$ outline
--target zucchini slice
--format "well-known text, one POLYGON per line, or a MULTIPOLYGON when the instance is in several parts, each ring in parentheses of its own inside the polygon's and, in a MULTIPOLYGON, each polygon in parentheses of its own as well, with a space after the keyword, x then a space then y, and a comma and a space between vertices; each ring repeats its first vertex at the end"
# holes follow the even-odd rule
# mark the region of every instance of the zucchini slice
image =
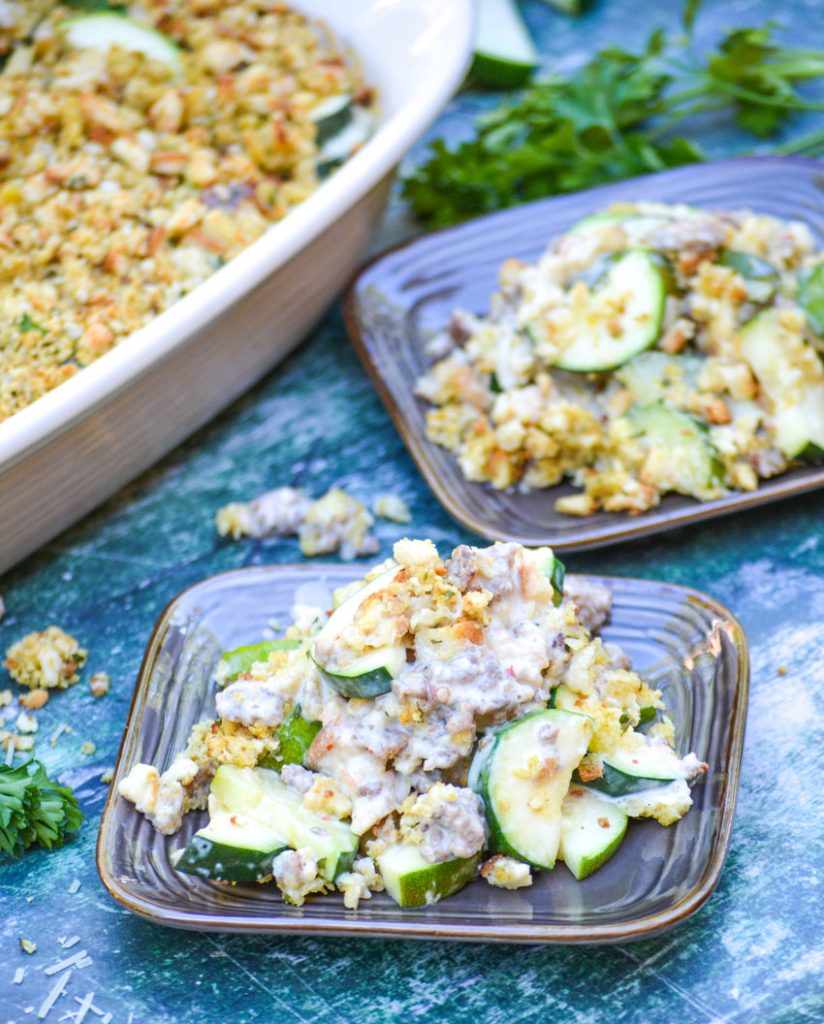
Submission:
POLYGON ((674 750, 664 742, 647 740, 644 746, 632 751, 616 750, 607 755, 589 755, 600 762, 602 773, 598 778, 582 778, 577 769, 573 777, 576 783, 582 784, 611 796, 619 797, 668 784, 682 778, 684 774, 681 762, 674 750))
POLYGON ((628 413, 628 418, 647 456, 643 468, 643 480, 663 492, 673 491, 692 497, 713 496, 723 488, 723 467, 705 424, 690 414, 656 401, 651 405, 635 406, 628 413))
POLYGON ((735 250, 724 250, 717 261, 720 265, 733 269, 743 278, 747 289, 748 298, 754 303, 766 303, 772 298, 776 291, 780 282, 779 273, 773 265, 759 257, 735 250))
POLYGON ((531 76, 538 64, 538 53, 513 0, 478 0, 476 7, 476 27, 474 45, 474 57, 470 73, 478 81, 497 88, 515 88, 525 83, 531 76))
POLYGON ((302 716, 300 705, 295 705, 291 713, 277 730, 278 747, 275 753, 267 756, 258 762, 258 767, 279 770, 286 764, 304 765, 306 753, 322 727, 322 723, 308 720, 302 716))
POLYGON ((370 111, 361 106, 354 105, 348 121, 342 129, 328 135, 320 147, 317 165, 317 173, 320 178, 326 177, 344 162, 366 143, 374 129, 374 119, 370 111))
POLYGON ((354 100, 350 94, 343 93, 328 97, 314 106, 310 112, 309 117, 316 125, 316 142, 319 147, 332 137, 343 131, 352 121, 354 106, 354 100))
POLYGON ((699 375, 704 361, 702 357, 688 354, 671 355, 662 351, 653 350, 639 354, 616 371, 615 378, 631 392, 636 404, 647 405, 662 401, 667 401, 677 405, 678 392, 693 392, 697 390, 699 375))
POLYGON ((550 709, 530 713, 501 728, 496 735, 479 774, 479 788, 485 807, 491 835, 490 845, 497 852, 510 855, 539 869, 552 869, 557 857, 561 835, 561 809, 574 770, 585 753, 592 734, 592 721, 588 716, 559 710, 550 709))
POLYGON ((814 333, 820 337, 824 337, 824 262, 805 274, 800 283, 798 301, 806 314, 808 322, 814 333))
POLYGON ((627 815, 616 806, 581 787, 572 785, 564 801, 562 808, 561 833, 559 857, 567 866, 577 880, 582 880, 593 873, 611 858, 620 845, 626 832, 628 821, 627 815))
POLYGON ((216 679, 219 686, 223 687, 236 680, 239 675, 250 670, 254 664, 267 661, 271 652, 281 650, 289 651, 300 647, 300 641, 282 638, 253 645, 242 646, 222 654, 218 662, 216 670, 216 679))
POLYGON ((228 811, 215 803, 211 807, 209 824, 194 835, 175 864, 176 869, 203 878, 227 882, 250 883, 258 882, 270 875, 274 858, 288 847, 286 840, 275 830, 241 814, 228 811))
POLYGON ((529 327, 547 361, 558 368, 579 372, 604 372, 622 365, 634 356, 652 346, 661 334, 666 294, 665 275, 653 254, 641 249, 626 251, 609 264, 596 285, 582 299, 573 286, 574 306, 570 302, 568 319, 564 323, 553 322, 551 329, 547 321, 535 321, 529 327))
POLYGON ((313 660, 329 684, 341 695, 351 698, 371 698, 387 692, 391 689, 392 681, 402 670, 406 663, 406 649, 404 645, 398 644, 368 652, 344 665, 337 664, 332 656, 321 653, 332 651, 343 632, 351 626, 363 601, 388 586, 398 571, 398 566, 393 566, 359 589, 340 604, 316 637, 310 652, 313 660))
POLYGON ((814 348, 805 341, 802 331, 784 317, 780 309, 767 309, 743 326, 740 332, 740 345, 743 356, 749 363, 769 404, 776 447, 788 458, 817 461, 824 457, 824 367, 814 348))
POLYGON ((288 846, 294 849, 309 847, 323 866, 323 876, 329 882, 351 867, 357 852, 359 840, 346 823, 305 807, 300 795, 285 785, 277 772, 263 768, 243 768, 231 765, 221 765, 215 774, 211 791, 222 806, 232 813, 239 813, 283 836, 288 846))
POLYGON ((468 858, 455 859, 433 864, 423 858, 418 845, 400 844, 389 848, 377 858, 377 865, 388 894, 400 907, 407 908, 429 905, 457 892, 472 880, 476 874, 480 860, 480 853, 468 858))
POLYGON ((181 71, 181 52, 171 39, 147 25, 142 24, 121 14, 101 12, 69 18, 59 24, 59 29, 74 49, 93 49, 106 51, 113 46, 140 53, 150 59, 166 64, 176 72, 181 71))

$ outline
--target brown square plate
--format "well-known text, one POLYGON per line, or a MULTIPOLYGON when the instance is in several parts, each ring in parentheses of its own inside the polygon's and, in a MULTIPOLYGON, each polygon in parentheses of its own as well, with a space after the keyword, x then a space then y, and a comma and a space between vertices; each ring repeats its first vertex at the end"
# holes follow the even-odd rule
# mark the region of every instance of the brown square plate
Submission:
POLYGON ((597 943, 642 939, 675 925, 697 910, 712 892, 720 876, 732 826, 746 714, 748 675, 746 640, 740 626, 724 607, 694 590, 641 580, 593 577, 610 588, 614 599, 612 618, 602 635, 625 649, 644 678, 663 691, 677 728, 678 750, 694 750, 711 768, 693 790, 694 806, 681 822, 666 829, 652 822, 632 822, 622 846, 611 861, 584 882, 576 882, 564 866, 539 874, 530 888, 507 893, 477 879, 457 895, 426 908, 404 911, 380 893, 354 911, 345 909, 339 895, 319 896, 299 908, 285 904, 274 886, 227 886, 175 872, 169 858, 203 823, 204 813, 189 814, 177 836, 163 837, 117 793, 117 785, 134 763, 144 760, 164 769, 185 743, 192 724, 214 714, 213 669, 222 650, 259 640, 273 619, 286 625, 298 587, 303 602, 318 600, 304 588, 321 589, 320 600, 328 599, 329 591, 362 575, 360 566, 310 566, 251 567, 210 578, 181 593, 163 612, 146 649, 99 834, 97 856, 102 881, 114 898, 139 915, 162 924, 199 930, 256 933, 300 933, 521 942, 597 943))
POLYGON ((497 490, 465 479, 453 454, 425 439, 424 420, 427 404, 412 393, 413 383, 430 362, 423 350, 428 339, 445 325, 454 307, 484 313, 497 286, 497 270, 505 258, 512 256, 534 262, 552 238, 581 218, 617 200, 681 202, 713 209, 750 208, 762 213, 807 222, 818 245, 824 247, 824 163, 808 159, 764 157, 694 165, 570 195, 534 202, 423 236, 378 257, 363 270, 347 292, 344 308, 348 332, 403 440, 436 497, 453 517, 477 534, 496 540, 512 540, 528 545, 551 545, 557 550, 591 548, 756 506, 824 486, 824 466, 801 467, 762 483, 756 492, 734 493, 705 503, 669 494, 657 508, 636 516, 602 512, 582 519, 555 512, 554 499, 575 490, 568 484, 530 493, 497 490))

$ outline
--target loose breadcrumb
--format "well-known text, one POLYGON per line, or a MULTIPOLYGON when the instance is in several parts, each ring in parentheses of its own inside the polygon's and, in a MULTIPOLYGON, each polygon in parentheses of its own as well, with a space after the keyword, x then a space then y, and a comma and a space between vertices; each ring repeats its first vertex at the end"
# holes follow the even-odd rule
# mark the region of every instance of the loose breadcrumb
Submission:
POLYGON ((37 951, 37 947, 35 943, 27 938, 20 938, 19 941, 20 946, 23 951, 28 954, 33 954, 37 951))
POLYGON ((38 723, 35 717, 31 715, 27 715, 25 712, 21 712, 18 716, 15 722, 15 726, 20 733, 29 734, 37 732, 38 728, 38 723))
POLYGON ((37 688, 24 695, 19 698, 19 704, 24 707, 30 710, 39 710, 46 704, 49 698, 49 691, 43 688, 37 688))
POLYGON ((373 505, 374 514, 378 517, 403 524, 411 523, 412 517, 410 509, 403 499, 398 496, 390 494, 384 494, 377 497, 373 505))
POLYGON ((8 706, 12 704, 14 697, 11 689, 7 687, 7 689, 0 691, 0 708, 8 706))
POLYGON ((91 694, 96 698, 100 698, 109 692, 111 681, 109 675, 104 672, 96 672, 91 677, 89 681, 91 694))
POLYGON ((29 633, 7 650, 5 664, 12 678, 21 685, 34 689, 64 689, 78 682, 78 670, 86 663, 88 651, 81 647, 76 639, 57 626, 53 625, 42 631, 29 633))
POLYGON ((81 746, 80 751, 82 755, 86 756, 90 756, 96 752, 96 744, 91 741, 85 741, 81 746))
POLYGON ((380 545, 369 532, 374 520, 365 506, 340 488, 333 488, 314 502, 300 489, 282 487, 267 492, 248 503, 231 503, 219 509, 216 515, 216 527, 219 534, 237 539, 247 536, 255 538, 297 535, 302 553, 307 557, 339 551, 344 560, 375 553, 380 545))
POLYGON ((480 869, 480 874, 490 885, 510 890, 532 885, 532 878, 529 866, 510 857, 496 855, 485 862, 480 869))

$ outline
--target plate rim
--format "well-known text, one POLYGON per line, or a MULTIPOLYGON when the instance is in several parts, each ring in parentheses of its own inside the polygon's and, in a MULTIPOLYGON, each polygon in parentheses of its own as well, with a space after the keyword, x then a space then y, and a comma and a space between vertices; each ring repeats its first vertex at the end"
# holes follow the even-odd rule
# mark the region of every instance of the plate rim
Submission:
MULTIPOLYGON (((438 501, 453 519, 477 535, 493 540, 508 540, 528 546, 549 545, 559 551, 584 551, 648 536, 803 494, 824 487, 824 465, 818 469, 811 468, 802 478, 789 479, 783 474, 764 482, 753 492, 738 492, 705 502, 696 502, 679 509, 655 509, 633 516, 627 513, 612 513, 609 520, 597 529, 587 531, 581 526, 560 537, 548 532, 535 536, 487 525, 483 518, 466 509, 443 482, 429 452, 436 446, 407 420, 371 353, 358 314, 360 287, 366 276, 387 259, 439 237, 451 236, 472 225, 514 216, 521 211, 611 191, 617 188, 672 176, 710 173, 718 167, 762 165, 797 166, 824 173, 824 160, 797 156, 751 155, 682 166, 574 192, 551 196, 495 211, 447 227, 425 232, 382 250, 360 266, 346 287, 342 299, 343 320, 350 341, 411 457, 438 501)), ((492 499, 498 493, 484 484, 463 479, 465 486, 480 488, 492 499)), ((545 488, 544 492, 550 495, 555 488, 545 488)))
POLYGON ((700 878, 690 892, 669 907, 630 924, 618 923, 600 926, 519 924, 506 926, 377 921, 357 918, 357 911, 339 910, 339 916, 306 919, 296 918, 250 919, 230 912, 222 914, 170 910, 134 893, 110 870, 109 853, 118 782, 123 774, 124 756, 140 735, 133 727, 137 712, 145 702, 155 654, 180 603, 198 590, 231 577, 247 578, 292 573, 317 577, 330 570, 361 569, 360 564, 331 563, 282 563, 244 567, 209 576, 188 586, 166 603, 153 627, 142 658, 99 827, 96 846, 96 866, 104 887, 116 902, 138 916, 153 923, 181 929, 245 934, 296 935, 421 939, 569 945, 618 943, 645 939, 677 926, 703 906, 718 884, 728 852, 735 813, 746 724, 750 675, 748 642, 742 624, 720 601, 692 587, 640 577, 572 573, 569 578, 595 582, 665 587, 682 593, 686 599, 703 607, 728 626, 725 630, 737 652, 736 698, 731 708, 731 724, 722 767, 724 778, 717 833, 700 878))

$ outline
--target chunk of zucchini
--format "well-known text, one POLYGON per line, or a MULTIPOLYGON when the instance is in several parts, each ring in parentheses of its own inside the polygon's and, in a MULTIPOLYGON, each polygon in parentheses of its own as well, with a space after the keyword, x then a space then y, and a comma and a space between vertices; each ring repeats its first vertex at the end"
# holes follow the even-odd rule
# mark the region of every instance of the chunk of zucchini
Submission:
POLYGON ((536 339, 540 352, 550 364, 569 371, 586 372, 602 372, 614 369, 654 344, 661 332, 666 294, 664 274, 652 254, 640 248, 625 252, 609 264, 602 277, 584 298, 579 295, 570 306, 570 318, 563 323, 554 320, 550 331, 547 321, 536 320, 528 326, 532 337, 536 339))
POLYGON ((740 344, 743 357, 748 361, 768 403, 772 421, 772 432, 777 447, 787 458, 817 461, 824 456, 824 367, 813 347, 806 342, 800 329, 776 307, 759 313, 740 330, 740 344))
POLYGON ((622 842, 627 829, 628 817, 618 807, 579 786, 572 785, 564 801, 562 808, 561 835, 559 857, 567 866, 577 880, 582 880, 593 873, 611 858, 622 842))
POLYGON ((765 260, 750 254, 733 250, 726 250, 718 257, 718 264, 733 269, 744 279, 749 300, 756 303, 766 303, 772 298, 776 291, 780 282, 780 275, 774 266, 765 260))
POLYGON ((597 760, 600 764, 602 775, 596 778, 582 777, 577 770, 573 776, 575 782, 609 795, 617 797, 657 787, 683 778, 684 774, 680 759, 673 749, 661 740, 651 740, 647 738, 645 745, 629 750, 614 750, 608 754, 590 755, 590 759, 597 760))
POLYGON ((92 49, 106 51, 115 46, 142 54, 150 59, 166 64, 177 73, 181 70, 181 51, 170 38, 150 27, 118 13, 110 12, 102 12, 72 17, 60 22, 58 28, 72 48, 79 49, 92 49))
POLYGON ((634 406, 628 414, 628 419, 643 449, 648 455, 643 468, 643 480, 664 493, 671 491, 699 498, 713 496, 722 491, 724 470, 706 425, 692 415, 659 402, 650 405, 634 406))
POLYGON ((266 662, 270 653, 281 650, 286 651, 294 650, 300 646, 300 641, 282 638, 252 645, 242 646, 222 654, 218 662, 216 670, 216 679, 218 686, 225 686, 237 679, 240 674, 250 671, 253 665, 260 662, 266 662))
POLYGON ((388 586, 398 571, 398 566, 393 566, 359 589, 336 608, 315 639, 311 651, 311 657, 329 684, 341 695, 352 698, 371 698, 387 692, 391 689, 392 681, 402 670, 406 663, 406 648, 402 643, 371 651, 343 665, 336 662, 333 657, 325 656, 320 652, 332 650, 345 630, 351 626, 362 603, 371 596, 388 586))
POLYGON ((277 772, 263 768, 245 768, 232 765, 221 765, 215 774, 211 792, 228 811, 241 814, 283 836, 288 846, 294 849, 309 847, 322 865, 323 876, 328 882, 350 868, 358 849, 358 838, 345 823, 336 818, 311 810, 304 806, 301 795, 285 785, 277 772))
POLYGON ((215 802, 212 806, 208 825, 195 833, 175 864, 177 870, 207 879, 241 883, 255 883, 271 875, 273 859, 289 845, 277 830, 239 813, 229 811, 215 802))
POLYGON ((419 845, 401 844, 389 848, 377 858, 377 865, 388 894, 400 907, 407 908, 425 906, 456 893, 472 880, 476 874, 480 858, 480 853, 468 858, 455 859, 433 864, 422 858, 419 845))
POLYGON ((258 767, 280 770, 284 764, 304 764, 306 753, 322 727, 320 722, 310 721, 302 716, 300 705, 295 705, 290 715, 280 726, 277 731, 278 746, 275 752, 266 756, 258 762, 258 767))
POLYGON ((814 333, 820 337, 824 337, 824 262, 802 276, 798 296, 799 303, 805 312, 808 322, 814 333))
POLYGON ((543 870, 554 867, 561 838, 561 808, 574 770, 585 753, 592 734, 592 720, 585 715, 550 709, 528 714, 503 727, 498 731, 479 772, 478 787, 484 803, 490 830, 490 844, 496 852, 507 854, 543 870))

